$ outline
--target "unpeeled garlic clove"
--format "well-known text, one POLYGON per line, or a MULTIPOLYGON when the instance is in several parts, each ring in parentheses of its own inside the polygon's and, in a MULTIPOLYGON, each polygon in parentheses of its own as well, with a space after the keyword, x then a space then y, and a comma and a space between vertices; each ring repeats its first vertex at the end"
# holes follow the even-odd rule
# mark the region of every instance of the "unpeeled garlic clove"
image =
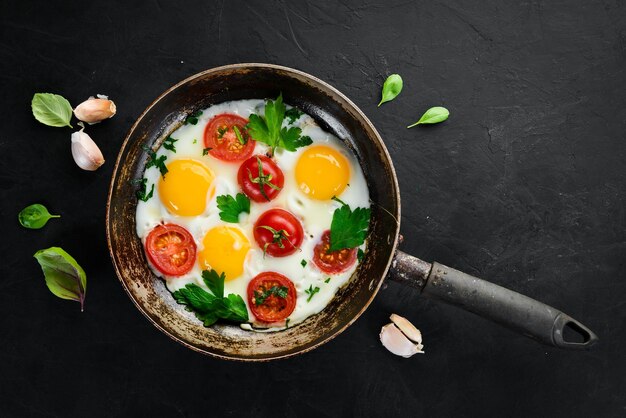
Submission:
MULTIPOLYGON (((380 334, 380 340, 384 347, 394 354, 400 356, 407 358, 419 353, 425 353, 422 351, 423 347, 421 343, 421 334, 411 323, 411 325, 420 335, 419 342, 414 342, 409 339, 396 324, 392 322, 382 327, 380 334)), ((392 319, 403 318, 398 316, 394 317, 392 319)))
POLYGON ((420 331, 410 322, 405 318, 396 314, 392 314, 390 317, 391 321, 401 330, 404 335, 416 344, 421 345, 422 341, 422 336, 420 331))
POLYGON ((98 95, 98 98, 91 97, 77 106, 74 110, 74 114, 76 118, 84 122, 91 124, 97 123, 105 119, 113 117, 116 112, 116 106, 113 101, 109 100, 106 96, 98 95))
POLYGON ((93 140, 82 130, 75 132, 71 134, 71 147, 72 155, 77 165, 83 170, 94 171, 102 165, 105 161, 100 150, 93 140))

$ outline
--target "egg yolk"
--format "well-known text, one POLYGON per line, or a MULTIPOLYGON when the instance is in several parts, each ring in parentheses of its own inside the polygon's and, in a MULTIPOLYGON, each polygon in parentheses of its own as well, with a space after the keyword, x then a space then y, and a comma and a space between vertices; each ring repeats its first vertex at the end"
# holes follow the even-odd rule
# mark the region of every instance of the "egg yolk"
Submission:
POLYGON ((212 197, 214 191, 212 185, 213 181, 215 177, 212 171, 202 163, 189 159, 179 159, 167 164, 168 171, 164 178, 160 177, 158 188, 160 199, 170 213, 182 216, 194 216, 202 214, 206 208, 207 200, 207 195, 210 191, 212 197))
POLYGON ((342 193, 349 181, 350 177, 350 166, 346 157, 336 150, 328 146, 320 145, 307 148, 302 154, 297 162, 295 169, 296 182, 301 191, 313 199, 322 200, 327 200, 342 193))
POLYGON ((200 266, 203 270, 213 269, 220 273, 224 272, 227 280, 231 280, 240 276, 243 272, 243 267, 246 256, 250 248, 250 242, 244 234, 239 228, 227 226, 218 226, 208 231, 203 240, 203 248, 200 252, 198 257, 200 266))

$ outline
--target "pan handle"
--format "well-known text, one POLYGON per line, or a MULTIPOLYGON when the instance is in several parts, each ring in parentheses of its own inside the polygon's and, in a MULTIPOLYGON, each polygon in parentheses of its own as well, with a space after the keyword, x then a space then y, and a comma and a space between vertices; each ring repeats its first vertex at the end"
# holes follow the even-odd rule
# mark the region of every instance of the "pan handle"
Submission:
POLYGON ((435 262, 430 269, 426 267, 431 265, 398 250, 390 275, 391 279, 403 282, 420 289, 423 295, 459 307, 496 322, 510 329, 535 339, 545 344, 566 349, 586 349, 598 341, 598 337, 588 328, 578 321, 552 307, 508 289, 435 262), (568 341, 563 337, 566 329, 579 336, 581 341, 568 341))

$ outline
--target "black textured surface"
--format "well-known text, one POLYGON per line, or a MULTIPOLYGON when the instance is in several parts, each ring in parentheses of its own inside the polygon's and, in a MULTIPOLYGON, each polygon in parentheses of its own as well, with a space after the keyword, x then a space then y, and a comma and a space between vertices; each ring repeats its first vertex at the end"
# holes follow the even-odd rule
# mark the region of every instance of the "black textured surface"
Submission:
POLYGON ((0 416, 373 416, 623 416, 626 412, 626 338, 626 217, 624 192, 626 185, 626 9, 621 1, 497 1, 471 2, 382 1, 323 5, 319 2, 154 2, 1 2, 0 8, 0 112, 2 116, 0 180, 4 259, 0 284, 0 416), (582 321, 600 335, 601 343, 589 352, 566 352, 548 348, 464 312, 419 298, 414 291, 391 282, 358 322, 328 345, 298 358, 266 364, 242 364, 209 359, 175 344, 148 323, 128 300, 114 274, 106 248, 104 221, 106 192, 117 149, 134 119, 165 88, 198 71, 229 62, 273 62, 305 70, 335 85, 365 111, 385 139, 396 165, 403 196, 403 250, 429 260, 436 260, 542 300, 582 321), (96 173, 83 172, 74 165, 69 150, 69 129, 44 127, 33 120, 29 107, 32 94, 43 90, 62 94, 75 104, 95 93, 109 94, 119 106, 116 118, 88 129, 103 151, 108 162, 96 173), (89 276, 86 311, 80 314, 77 304, 57 299, 47 291, 33 252, 54 245, 62 246, 82 264, 89 276), (392 356, 379 345, 377 333, 392 311, 410 318, 424 333, 426 354, 407 360, 392 356), (14 219, 21 208, 36 201, 63 215, 40 231, 23 230, 14 219), (396 71, 405 79, 404 91, 395 101, 376 108, 383 78, 396 71), (445 105, 452 113, 442 126, 404 129, 432 105, 445 105))

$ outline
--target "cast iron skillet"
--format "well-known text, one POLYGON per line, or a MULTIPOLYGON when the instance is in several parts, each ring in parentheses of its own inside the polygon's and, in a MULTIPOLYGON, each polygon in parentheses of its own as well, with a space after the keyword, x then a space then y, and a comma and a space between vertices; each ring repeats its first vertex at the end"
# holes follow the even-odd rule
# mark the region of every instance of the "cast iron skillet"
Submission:
POLYGON ((135 305, 154 325, 173 339, 194 350, 220 358, 242 360, 267 360, 287 357, 313 349, 335 337, 356 320, 372 301, 389 271, 390 277, 418 288, 423 294, 461 307, 550 345, 566 348, 586 348, 597 340, 596 335, 583 325, 555 309, 519 294, 436 263, 430 264, 396 250, 399 235, 400 199, 397 179, 390 157, 380 136, 367 118, 348 98, 326 83, 303 72, 280 66, 264 64, 237 64, 212 69, 193 76, 170 88, 145 110, 130 130, 120 150, 111 182, 107 206, 107 236, 110 253, 119 279, 135 305), (316 119, 319 124, 339 137, 356 155, 365 175, 370 192, 372 213, 367 252, 349 284, 343 288, 322 312, 287 330, 270 334, 245 331, 235 325, 221 324, 206 328, 190 313, 177 304, 162 282, 149 270, 140 241, 135 232, 136 185, 132 181, 141 177, 148 157, 142 147, 146 145, 155 148, 194 111, 220 102, 243 99, 276 97, 281 91, 285 102, 301 109, 316 119), (563 330, 567 326, 579 333, 581 342, 568 342, 563 339, 563 330))

